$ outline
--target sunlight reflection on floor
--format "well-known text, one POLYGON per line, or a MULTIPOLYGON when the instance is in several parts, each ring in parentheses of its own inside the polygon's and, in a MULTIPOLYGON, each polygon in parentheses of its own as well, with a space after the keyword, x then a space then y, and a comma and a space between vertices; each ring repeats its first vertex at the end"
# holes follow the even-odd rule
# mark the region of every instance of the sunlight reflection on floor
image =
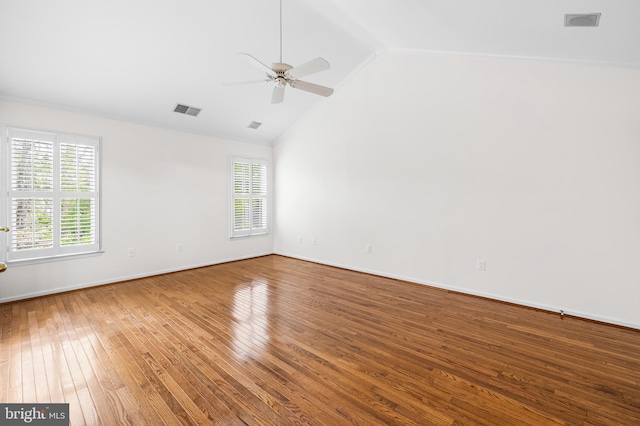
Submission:
POLYGON ((234 337, 233 346, 235 353, 242 354, 250 353, 257 349, 263 349, 269 341, 268 319, 269 307, 269 296, 267 283, 262 281, 254 281, 249 285, 238 289, 235 294, 232 314, 236 321, 233 327, 234 331, 234 337))

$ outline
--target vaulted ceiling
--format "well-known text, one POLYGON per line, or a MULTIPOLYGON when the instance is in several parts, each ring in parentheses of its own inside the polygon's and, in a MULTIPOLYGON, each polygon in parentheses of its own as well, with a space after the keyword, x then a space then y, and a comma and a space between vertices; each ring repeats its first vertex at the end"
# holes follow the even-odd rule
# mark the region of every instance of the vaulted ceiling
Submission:
MULTIPOLYGON (((223 138, 270 144, 326 99, 288 86, 283 104, 271 104, 272 83, 225 85, 230 82, 263 79, 266 75, 245 61, 239 51, 248 53, 267 65, 280 60, 280 0, 240 0, 223 2, 218 0, 0 0, 0 97, 24 100, 119 119, 223 138), (197 117, 173 112, 178 103, 203 109, 197 117), (252 121, 263 123, 258 129, 247 128, 252 121)), ((541 59, 640 68, 640 1, 634 0, 448 0, 282 0, 282 60, 294 67, 319 56, 331 63, 331 69, 302 78, 307 81, 339 89, 342 84, 378 53, 384 50, 441 54, 464 54, 541 59), (598 28, 564 28, 565 13, 601 13, 598 28)), ((389 84, 404 77, 401 68, 389 78, 389 84)))

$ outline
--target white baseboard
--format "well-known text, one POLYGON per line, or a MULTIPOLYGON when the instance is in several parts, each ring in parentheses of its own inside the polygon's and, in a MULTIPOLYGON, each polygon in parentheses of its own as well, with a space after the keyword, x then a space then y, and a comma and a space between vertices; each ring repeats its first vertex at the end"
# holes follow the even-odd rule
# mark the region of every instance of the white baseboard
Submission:
POLYGON ((380 271, 332 262, 328 262, 323 260, 301 256, 294 254, 282 252, 275 252, 275 254, 316 263, 369 274, 394 279, 410 282, 456 292, 514 304, 560 314, 561 309, 565 315, 566 315, 639 330, 640 330, 640 324, 631 323, 623 320, 577 311, 568 310, 562 307, 548 305, 517 299, 506 297, 491 293, 480 292, 461 287, 453 286, 435 282, 427 281, 405 276, 387 273, 380 271))
POLYGON ((238 257, 219 259, 214 261, 201 264, 187 265, 163 270, 149 271, 143 273, 125 276, 115 277, 105 280, 79 284, 78 285, 63 287, 37 292, 30 293, 4 298, 0 298, 0 303, 4 303, 33 298, 59 293, 93 287, 103 285, 110 284, 159 275, 182 271, 221 264, 236 261, 265 256, 274 253, 270 252, 264 252, 238 257))
POLYGON ((333 262, 328 262, 320 259, 312 258, 284 252, 263 252, 244 256, 220 259, 210 262, 183 266, 169 269, 152 271, 126 276, 115 277, 110 279, 51 289, 4 298, 0 298, 0 303, 4 303, 86 288, 109 284, 198 268, 275 254, 311 262, 369 274, 373 275, 405 281, 433 287, 486 298, 556 313, 562 309, 564 314, 576 317, 640 330, 640 324, 636 324, 615 318, 606 317, 580 311, 567 310, 561 307, 536 303, 524 300, 511 298, 491 293, 480 292, 461 287, 453 286, 380 271, 333 262))

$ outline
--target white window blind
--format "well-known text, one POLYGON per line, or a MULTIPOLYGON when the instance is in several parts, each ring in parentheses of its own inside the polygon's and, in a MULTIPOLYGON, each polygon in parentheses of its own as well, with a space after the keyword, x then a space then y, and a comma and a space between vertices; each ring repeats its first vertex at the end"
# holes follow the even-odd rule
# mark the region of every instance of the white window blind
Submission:
POLYGON ((231 237, 237 237, 264 234, 268 233, 268 207, 267 162, 263 160, 233 157, 232 162, 232 188, 231 237))
POLYGON ((100 142, 99 138, 41 132, 10 128, 7 131, 7 175, 2 177, 7 181, 6 204, 7 208, 6 215, 10 229, 6 250, 6 260, 11 261, 44 259, 62 256, 99 252, 99 160, 100 142))

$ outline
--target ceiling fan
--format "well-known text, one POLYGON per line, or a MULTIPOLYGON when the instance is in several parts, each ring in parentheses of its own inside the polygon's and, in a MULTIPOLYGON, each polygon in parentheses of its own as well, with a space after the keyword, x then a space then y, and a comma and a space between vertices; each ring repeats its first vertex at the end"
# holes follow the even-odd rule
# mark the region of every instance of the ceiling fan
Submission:
POLYGON ((246 53, 241 53, 247 61, 251 65, 266 73, 266 79, 245 82, 227 83, 228 84, 247 84, 263 82, 271 82, 275 84, 272 95, 271 103, 275 104, 283 102, 284 98, 285 88, 288 85, 293 88, 301 90, 326 97, 330 96, 335 91, 331 88, 300 80, 299 78, 329 69, 330 65, 325 59, 318 57, 296 67, 294 67, 282 61, 282 0, 280 0, 280 57, 279 62, 273 64, 269 67, 251 55, 246 53))

